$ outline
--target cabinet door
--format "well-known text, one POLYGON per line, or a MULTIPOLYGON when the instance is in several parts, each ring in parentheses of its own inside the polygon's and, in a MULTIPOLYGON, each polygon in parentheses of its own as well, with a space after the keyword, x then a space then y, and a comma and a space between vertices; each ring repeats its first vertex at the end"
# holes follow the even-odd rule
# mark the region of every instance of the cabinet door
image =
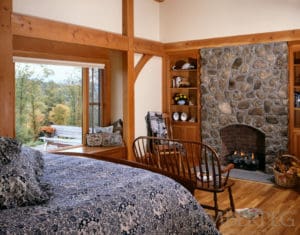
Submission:
POLYGON ((295 155, 296 157, 300 158, 300 131, 294 131, 292 135, 292 140, 291 138, 292 143, 291 150, 291 154, 295 155))
POLYGON ((175 139, 190 140, 195 141, 199 141, 200 139, 200 131, 198 125, 174 125, 172 126, 173 132, 173 136, 175 139))

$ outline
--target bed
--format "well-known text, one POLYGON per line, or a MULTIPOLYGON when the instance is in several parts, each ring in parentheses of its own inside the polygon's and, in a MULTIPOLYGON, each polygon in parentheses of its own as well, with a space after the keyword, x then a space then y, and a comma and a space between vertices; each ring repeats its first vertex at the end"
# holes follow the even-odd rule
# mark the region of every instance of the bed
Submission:
MULTIPOLYGON (((43 164, 43 172, 38 172, 36 168, 32 171, 39 176, 38 183, 42 185, 42 189, 47 192, 48 198, 43 198, 35 205, 31 202, 20 206, 8 204, 0 209, 0 234, 126 234, 220 234, 211 220, 188 190, 172 179, 159 174, 125 165, 82 157, 68 156, 53 154, 44 154, 40 159, 43 164)), ((40 152, 22 147, 23 160, 33 155, 41 155, 40 152)), ((2 163, 1 171, 9 164, 2 163)))

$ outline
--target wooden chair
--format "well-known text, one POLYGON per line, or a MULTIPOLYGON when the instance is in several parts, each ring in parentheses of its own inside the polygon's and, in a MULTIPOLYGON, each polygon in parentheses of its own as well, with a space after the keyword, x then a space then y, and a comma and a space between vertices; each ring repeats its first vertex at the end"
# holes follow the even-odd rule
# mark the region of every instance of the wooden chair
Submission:
POLYGON ((173 133, 170 119, 169 114, 160 112, 149 111, 146 116, 145 118, 147 127, 148 136, 150 136, 162 138, 173 138, 173 133))
MULTIPOLYGON (((136 162, 145 166, 157 169, 160 173, 172 178, 182 184, 193 194, 195 187, 195 181, 191 180, 192 179, 191 175, 187 176, 188 171, 183 171, 183 164, 189 162, 183 159, 187 156, 183 153, 184 149, 179 143, 170 141, 169 139, 153 137, 146 136, 142 136, 135 139, 132 146, 136 162)), ((189 169, 189 166, 185 166, 184 169, 189 169)))
POLYGON ((235 209, 234 202, 232 194, 232 188, 234 182, 229 179, 230 170, 234 168, 234 164, 229 164, 225 167, 222 167, 218 156, 214 149, 207 145, 203 143, 194 141, 181 141, 185 147, 188 160, 192 162, 193 172, 193 177, 195 177, 196 183, 195 190, 201 190, 213 193, 213 205, 200 204, 205 208, 209 209, 214 210, 216 224, 219 228, 219 226, 224 214, 231 210, 235 214, 235 209), (228 191, 229 201, 229 206, 225 209, 219 209, 217 194, 225 191, 228 191))
POLYGON ((201 190, 213 193, 213 205, 208 205, 200 204, 205 208, 214 210, 216 223, 218 227, 225 213, 231 210, 234 214, 235 210, 231 187, 234 182, 229 179, 230 170, 235 166, 230 164, 224 168, 221 165, 217 153, 209 146, 201 142, 180 140, 143 136, 135 139, 133 143, 133 151, 137 162, 144 164, 150 165, 159 169, 167 174, 175 175, 190 182, 188 185, 190 191, 194 194, 195 190, 201 190), (228 190, 230 206, 225 209, 219 209, 217 194, 226 190, 228 190))

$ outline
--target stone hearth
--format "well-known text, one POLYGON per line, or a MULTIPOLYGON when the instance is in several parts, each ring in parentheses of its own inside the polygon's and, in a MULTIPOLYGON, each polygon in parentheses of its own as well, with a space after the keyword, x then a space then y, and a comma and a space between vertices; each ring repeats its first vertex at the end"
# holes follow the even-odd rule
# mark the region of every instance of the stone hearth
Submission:
POLYGON ((201 115, 201 133, 203 142, 213 146, 222 157, 225 154, 220 135, 220 130, 226 126, 240 124, 250 126, 259 130, 265 135, 265 154, 266 172, 270 172, 276 153, 282 150, 287 151, 288 134, 288 47, 286 42, 279 43, 255 44, 230 47, 212 48, 205 48, 200 50, 201 58, 201 102, 202 106, 201 115))

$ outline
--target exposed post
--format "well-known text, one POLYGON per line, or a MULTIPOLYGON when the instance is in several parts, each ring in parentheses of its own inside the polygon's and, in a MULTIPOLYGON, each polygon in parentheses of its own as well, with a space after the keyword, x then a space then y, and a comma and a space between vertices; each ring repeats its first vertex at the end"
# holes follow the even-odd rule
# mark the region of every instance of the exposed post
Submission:
POLYGON ((133 13, 134 7, 133 0, 123 0, 123 35, 128 37, 128 49, 124 56, 124 68, 125 73, 123 85, 123 107, 124 129, 123 137, 127 147, 128 151, 127 156, 129 160, 133 160, 133 155, 131 147, 132 143, 134 139, 135 130, 134 109, 134 83, 135 79, 134 64, 134 20, 133 13))
POLYGON ((12 0, 0 0, 0 7, 0 45, 0 135, 5 136, 14 137, 15 135, 15 87, 14 73, 12 35, 11 17, 12 11, 12 0))

